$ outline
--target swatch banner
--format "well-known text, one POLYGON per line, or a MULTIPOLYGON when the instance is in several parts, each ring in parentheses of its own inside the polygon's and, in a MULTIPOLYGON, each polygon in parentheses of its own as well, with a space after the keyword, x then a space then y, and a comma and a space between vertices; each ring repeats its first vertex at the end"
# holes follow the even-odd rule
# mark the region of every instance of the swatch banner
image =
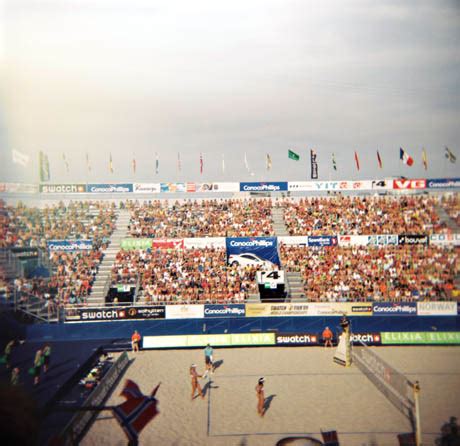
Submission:
POLYGON ((93 246, 92 244, 92 240, 47 240, 48 251, 74 251, 91 250, 93 246))
POLYGON ((247 192, 269 192, 288 191, 288 182, 241 182, 240 185, 240 191, 247 192))
POLYGON ((303 346, 308 345, 312 346, 314 345, 318 345, 319 342, 318 335, 314 333, 285 333, 281 334, 275 334, 275 341, 276 345, 281 346, 295 346, 301 345, 303 346))
POLYGON ((87 184, 87 192, 90 193, 129 193, 133 192, 133 184, 125 183, 121 183, 117 184, 87 184))
POLYGON ((40 184, 40 193, 62 194, 71 193, 86 193, 86 184, 40 184))
POLYGON ((107 307, 99 308, 90 308, 78 309, 76 315, 71 315, 65 320, 86 321, 104 321, 115 320, 138 319, 165 319, 165 306, 146 306, 144 307, 131 307, 111 308, 107 307))
POLYGON ((226 248, 228 264, 237 264, 243 266, 249 265, 260 266, 264 269, 273 269, 274 265, 280 266, 280 261, 278 253, 277 238, 275 237, 237 237, 233 238, 226 238, 226 248))

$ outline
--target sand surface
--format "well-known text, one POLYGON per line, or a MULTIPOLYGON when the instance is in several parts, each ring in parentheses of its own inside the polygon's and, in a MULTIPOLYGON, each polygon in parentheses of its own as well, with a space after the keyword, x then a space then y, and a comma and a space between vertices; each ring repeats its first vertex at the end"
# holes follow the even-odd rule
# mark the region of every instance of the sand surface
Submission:
MULTIPOLYGON (((411 424, 356 367, 344 368, 332 362, 334 349, 287 347, 283 348, 259 348, 215 349, 214 360, 220 363, 211 379, 202 379, 201 384, 205 391, 205 399, 190 399, 189 365, 196 362, 200 373, 204 372, 204 356, 202 350, 143 351, 129 355, 133 360, 107 404, 119 404, 125 400, 119 396, 125 377, 134 380, 145 394, 150 393, 158 382, 163 382, 157 394, 160 414, 141 432, 140 445, 210 446, 237 445, 253 446, 274 445, 283 437, 303 435, 321 439, 321 430, 337 430, 341 446, 384 445, 398 445, 396 434, 411 431, 411 424), (257 416, 255 386, 260 375, 265 377, 265 396, 268 407, 264 419, 257 416)), ((413 381, 419 380, 421 387, 421 420, 424 444, 432 445, 439 435, 441 426, 452 416, 460 417, 460 347, 379 347, 372 350, 413 381)), ((127 440, 122 430, 109 412, 102 412, 82 442, 83 446, 127 445, 127 440)))

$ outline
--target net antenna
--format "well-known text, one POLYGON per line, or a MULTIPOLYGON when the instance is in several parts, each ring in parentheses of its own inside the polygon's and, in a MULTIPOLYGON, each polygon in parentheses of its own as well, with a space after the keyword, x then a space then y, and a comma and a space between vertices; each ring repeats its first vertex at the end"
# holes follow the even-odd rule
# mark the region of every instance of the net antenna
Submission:
POLYGON ((367 345, 360 341, 359 348, 353 348, 352 352, 353 362, 361 371, 374 385, 404 416, 408 418, 415 433, 417 446, 421 446, 421 433, 420 420, 419 399, 420 387, 418 381, 414 382, 410 381, 406 376, 391 366, 379 356, 367 345))

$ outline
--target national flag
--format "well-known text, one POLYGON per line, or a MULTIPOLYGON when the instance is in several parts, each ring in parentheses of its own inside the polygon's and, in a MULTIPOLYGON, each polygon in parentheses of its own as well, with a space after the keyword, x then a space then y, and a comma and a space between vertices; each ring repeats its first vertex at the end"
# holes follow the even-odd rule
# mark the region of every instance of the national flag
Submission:
POLYGON ((404 151, 404 149, 400 147, 400 160, 405 164, 409 166, 412 166, 413 164, 413 159, 408 153, 404 151))
POLYGON ((225 157, 223 153, 222 156, 222 173, 225 173, 225 157))
POLYGON ((14 164, 18 164, 24 167, 26 167, 29 162, 30 158, 28 155, 21 152, 17 150, 13 149, 12 152, 12 160, 14 164))
POLYGON ((62 156, 66 170, 67 173, 69 173, 69 164, 66 157, 65 153, 63 153, 62 156))
POLYGON ((445 147, 445 156, 451 163, 455 163, 456 161, 456 157, 452 151, 446 146, 445 147))
POLYGON ((250 170, 247 158, 247 155, 245 151, 244 156, 244 161, 246 170, 249 172, 250 170))
POLYGON ((296 153, 293 151, 289 149, 288 152, 288 158, 296 161, 300 160, 300 156, 296 153))
POLYGON ((378 165, 381 170, 383 166, 381 157, 380 156, 378 149, 377 151, 377 155, 378 165))
POLYGON ((335 158, 335 154, 333 152, 332 154, 332 165, 334 170, 337 170, 337 167, 335 158))
POLYGON ((203 156, 201 152, 200 154, 200 174, 204 173, 203 172, 203 156))
POLYGON ((360 169, 360 165, 358 155, 356 151, 355 150, 354 155, 356 165, 358 172, 360 169))
POLYGON ((178 152, 177 157, 177 166, 179 173, 181 170, 181 163, 180 152, 178 152))
POLYGON ((88 172, 91 172, 91 167, 90 163, 89 156, 88 152, 86 152, 86 164, 88 172))
POLYGON ((112 155, 110 152, 109 157, 109 169, 110 173, 114 174, 113 164, 112 155))
POLYGON ((50 176, 49 161, 47 156, 44 152, 40 151, 39 154, 39 172, 40 180, 41 182, 45 182, 50 180, 50 176))
POLYGON ((142 430, 159 412, 157 408, 158 400, 154 397, 160 385, 159 383, 149 396, 143 395, 136 383, 128 379, 120 395, 126 398, 125 402, 113 408, 113 412, 114 416, 126 434, 130 442, 137 444, 139 435, 142 430))
POLYGON ((272 162, 271 158, 269 154, 267 154, 266 157, 266 169, 269 170, 270 170, 272 166, 272 162))
POLYGON ((316 150, 311 149, 310 151, 311 167, 311 178, 314 179, 318 179, 318 170, 317 155, 316 150))
POLYGON ((428 165, 427 160, 427 156, 425 148, 423 148, 422 151, 422 160, 424 167, 425 170, 427 170, 428 165))
POLYGON ((155 173, 158 174, 159 172, 159 159, 157 151, 155 154, 156 159, 155 160, 155 173))
POLYGON ((136 161, 135 156, 133 153, 132 165, 133 173, 136 174, 136 161))

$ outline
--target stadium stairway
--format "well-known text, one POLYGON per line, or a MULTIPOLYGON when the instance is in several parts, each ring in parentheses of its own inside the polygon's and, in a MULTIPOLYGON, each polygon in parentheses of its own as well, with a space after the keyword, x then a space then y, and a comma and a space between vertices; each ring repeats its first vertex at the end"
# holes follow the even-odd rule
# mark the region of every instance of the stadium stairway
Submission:
POLYGON ((440 221, 446 225, 448 229, 449 229, 453 232, 451 233, 456 233, 460 232, 460 228, 459 227, 453 219, 447 214, 445 210, 442 206, 436 205, 435 210, 440 219, 440 221))
POLYGON ((94 283, 87 301, 90 306, 104 306, 106 295, 108 291, 107 284, 110 280, 112 267, 113 267, 117 252, 120 250, 121 242, 127 235, 130 218, 130 211, 126 209, 120 209, 117 213, 116 228, 112 234, 108 247, 103 252, 103 259, 101 263, 94 283))
POLYGON ((282 208, 273 206, 272 209, 272 214, 273 224, 274 234, 277 236, 285 236, 289 235, 284 220, 284 209, 282 208))
POLYGON ((292 302, 303 302, 307 300, 305 294, 302 277, 300 272, 288 271, 286 273, 286 283, 287 287, 288 299, 292 302))

